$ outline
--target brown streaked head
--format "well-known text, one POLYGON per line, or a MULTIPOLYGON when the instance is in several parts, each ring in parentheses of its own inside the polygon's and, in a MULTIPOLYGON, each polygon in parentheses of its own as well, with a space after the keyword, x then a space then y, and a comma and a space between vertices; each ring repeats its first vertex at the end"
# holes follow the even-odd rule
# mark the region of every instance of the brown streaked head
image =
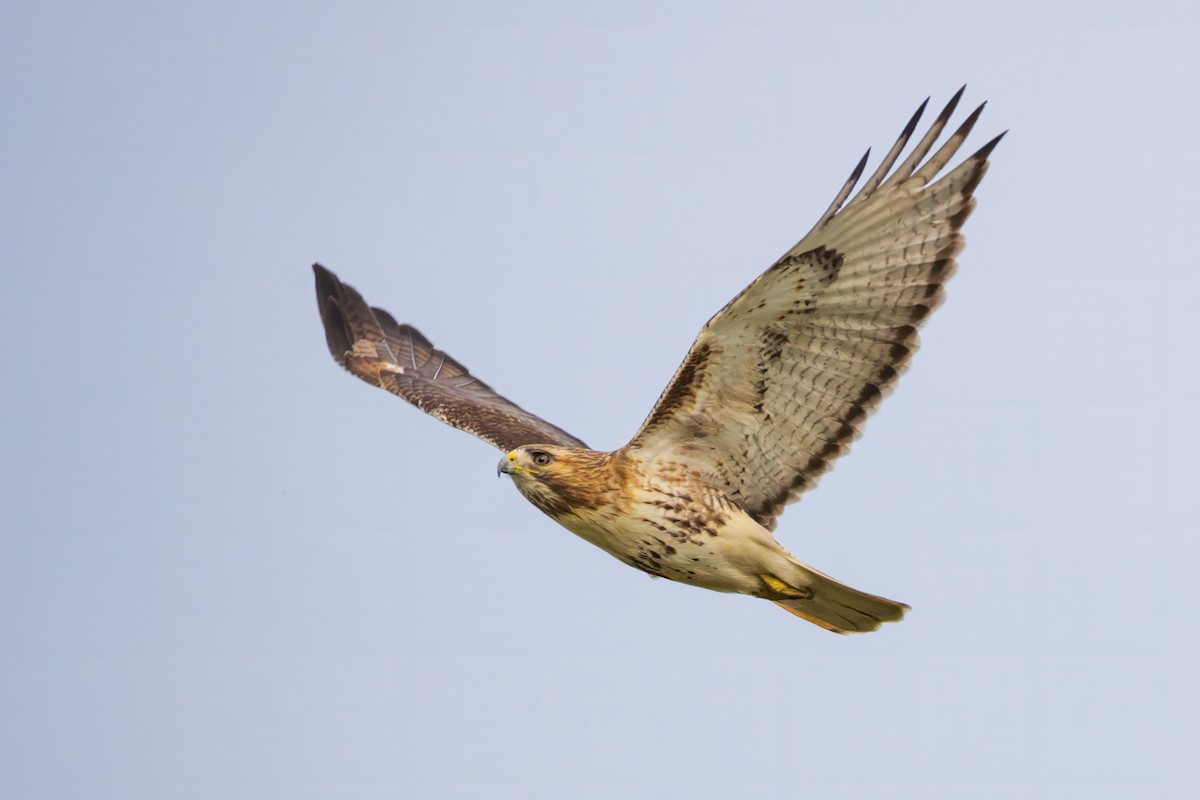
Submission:
POLYGON ((557 516, 565 511, 596 507, 611 500, 612 493, 621 487, 621 472, 612 453, 542 444, 531 444, 518 447, 508 453, 501 459, 497 469, 498 474, 508 474, 526 497, 552 516, 557 516))

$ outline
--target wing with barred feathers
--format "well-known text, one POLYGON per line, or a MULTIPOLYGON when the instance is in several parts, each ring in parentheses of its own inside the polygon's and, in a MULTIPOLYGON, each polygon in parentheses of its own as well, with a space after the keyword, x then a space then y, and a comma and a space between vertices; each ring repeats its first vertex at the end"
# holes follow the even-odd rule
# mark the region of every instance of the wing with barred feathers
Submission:
POLYGON ((962 95, 960 89, 905 160, 895 167, 926 106, 922 104, 888 154, 854 197, 846 204, 866 165, 866 155, 812 231, 706 324, 677 372, 629 446, 647 454, 681 459, 731 496, 768 529, 785 506, 814 484, 857 436, 864 421, 896 379, 917 347, 917 327, 943 299, 943 285, 952 273, 964 241, 959 231, 975 204, 972 194, 987 170, 988 157, 1003 133, 947 173, 942 171, 961 146, 983 109, 982 105, 926 160, 962 95))
POLYGON ((549 444, 583 448, 585 443, 502 397, 447 354, 435 348, 415 327, 398 323, 387 311, 369 306, 354 288, 341 282, 337 276, 317 263, 313 265, 318 303, 330 353, 341 366, 368 383, 386 389, 446 423, 474 435, 505 451, 527 444, 549 444))

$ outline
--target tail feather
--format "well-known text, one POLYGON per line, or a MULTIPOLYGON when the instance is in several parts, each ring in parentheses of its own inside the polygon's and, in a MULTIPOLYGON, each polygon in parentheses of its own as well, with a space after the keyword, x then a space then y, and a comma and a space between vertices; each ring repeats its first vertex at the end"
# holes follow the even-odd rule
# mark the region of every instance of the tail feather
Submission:
POLYGON ((796 570, 786 581, 777 576, 763 575, 762 579, 770 591, 765 596, 787 611, 832 632, 843 634, 874 631, 884 623, 899 621, 909 609, 907 605, 854 589, 802 564, 795 562, 796 570))

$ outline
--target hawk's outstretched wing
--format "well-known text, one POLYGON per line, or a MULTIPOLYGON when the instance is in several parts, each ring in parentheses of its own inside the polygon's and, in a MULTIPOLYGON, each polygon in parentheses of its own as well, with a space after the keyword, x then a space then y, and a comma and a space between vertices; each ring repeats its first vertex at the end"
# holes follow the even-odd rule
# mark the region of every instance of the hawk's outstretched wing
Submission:
POLYGON ((734 498, 762 524, 771 528, 782 508, 814 483, 848 447, 866 417, 896 379, 917 347, 917 327, 939 303, 963 242, 959 230, 975 204, 971 195, 986 171, 988 157, 1002 133, 953 170, 939 177, 974 125, 982 105, 926 160, 963 92, 959 91, 906 159, 892 171, 926 105, 921 105, 879 167, 843 209, 866 164, 866 155, 812 231, 706 324, 674 377, 628 447, 657 457, 676 455, 734 498))
POLYGON ((507 452, 524 444, 550 444, 585 448, 583 442, 502 397, 447 354, 437 349, 414 327, 399 323, 386 311, 368 306, 359 293, 319 264, 314 264, 317 298, 330 352, 339 364, 368 383, 384 388, 450 425, 468 432, 507 452))

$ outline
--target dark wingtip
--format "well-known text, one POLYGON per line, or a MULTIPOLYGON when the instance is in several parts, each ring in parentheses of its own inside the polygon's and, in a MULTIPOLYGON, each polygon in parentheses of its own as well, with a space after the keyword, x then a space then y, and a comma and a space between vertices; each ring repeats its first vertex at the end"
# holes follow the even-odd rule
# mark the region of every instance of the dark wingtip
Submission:
POLYGON ((318 302, 323 305, 325 301, 325 297, 336 297, 338 293, 338 289, 340 282, 334 273, 324 267, 318 261, 312 264, 318 298, 318 302))
POLYGON ((344 355, 351 345, 351 337, 340 302, 341 296, 341 284, 336 275, 317 262, 312 265, 314 272, 316 297, 329 351, 337 362, 344 365, 344 355))
MULTIPOLYGON (((959 126, 952 136, 952 139, 957 138, 961 141, 966 139, 974 127, 985 108, 987 102, 983 102, 977 107, 972 112, 959 126)), ((957 144, 954 149, 957 150, 957 144)), ((935 154, 934 158, 938 157, 935 154)))
POLYGON ((957 107, 967 86, 964 84, 951 98, 939 114, 935 124, 939 123, 943 125, 950 119, 957 107))
POLYGON ((869 146, 866 151, 852 172, 848 182, 852 184, 856 184, 863 172, 871 154, 871 149, 869 146))
MULTIPOLYGON (((1009 131, 1006 130, 995 137, 970 156, 967 162, 975 165, 974 176, 962 187, 963 195, 970 196, 983 178, 987 170, 989 155, 1009 131)), ((965 219, 965 215, 960 219, 955 220, 955 230, 965 219)), ((970 206, 964 208, 965 213, 969 213, 970 206)))
POLYGON ((971 158, 975 160, 986 160, 994 149, 1007 134, 1010 131, 1006 130, 996 136, 980 148, 971 158))
POLYGON ((914 113, 905 127, 899 139, 906 140, 911 137, 917 126, 931 99, 931 96, 927 96, 914 113))
POLYGON ((334 274, 318 263, 312 265, 314 273, 317 301, 323 317, 325 316, 327 306, 336 303, 340 295, 340 282, 334 274))

